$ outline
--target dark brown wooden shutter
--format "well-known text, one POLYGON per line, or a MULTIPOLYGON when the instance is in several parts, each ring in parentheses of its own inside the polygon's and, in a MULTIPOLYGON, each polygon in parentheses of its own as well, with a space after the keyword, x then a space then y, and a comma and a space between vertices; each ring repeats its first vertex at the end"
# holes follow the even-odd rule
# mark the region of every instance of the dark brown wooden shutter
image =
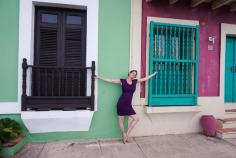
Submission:
POLYGON ((60 22, 61 22, 60 18, 61 14, 56 10, 51 10, 47 8, 36 7, 36 11, 35 34, 35 56, 34 61, 35 65, 46 66, 59 66, 58 57, 60 53, 59 45, 60 43, 60 22), (54 18, 52 20, 51 16, 52 17, 54 18))
MULTIPOLYGON (((83 41, 82 40, 82 29, 80 28, 65 28, 65 48, 64 61, 64 65, 68 67, 80 67, 85 65, 85 63, 83 60, 83 55, 85 55, 82 48, 83 41)), ((66 89, 68 95, 76 95, 84 96, 85 94, 85 84, 86 70, 76 71, 75 70, 71 72, 70 73, 71 70, 70 69, 68 73, 67 71, 67 80, 65 84, 67 84, 69 88, 66 89), (73 86, 73 90, 72 88, 73 86)))
MULTIPOLYGON (((85 18, 86 16, 85 12, 69 12, 65 13, 65 20, 64 25, 65 23, 64 32, 64 38, 65 42, 64 49, 64 66, 69 67, 82 67, 86 66, 86 40, 86 22, 85 18), (81 23, 79 24, 68 24, 66 20, 67 16, 72 16, 76 16, 81 18, 81 23)), ((81 96, 85 96, 86 94, 86 75, 87 73, 85 68, 84 70, 69 72, 67 74, 67 80, 65 84, 67 84, 69 88, 65 91, 69 94, 67 95, 73 95, 77 96, 77 95, 81 96), (69 87, 73 87, 73 89, 72 89, 69 87)))
POLYGON ((34 95, 45 96, 86 96, 86 76, 87 72, 86 69, 82 70, 82 71, 77 68, 86 66, 86 11, 63 9, 58 8, 42 7, 36 7, 36 11, 35 48, 35 59, 34 64, 40 66, 52 66, 62 68, 57 70, 50 68, 44 68, 35 70, 33 74, 33 79, 32 83, 33 91, 34 95), (67 16, 75 17, 81 20, 79 21, 74 21, 74 20, 67 22, 67 16), (46 14, 47 15, 43 20, 42 16, 46 14), (57 19, 54 19, 56 15, 57 19), (63 68, 65 67, 71 67, 69 68, 63 68))
POLYGON ((82 33, 81 29, 66 28, 65 31, 65 47, 64 64, 66 66, 83 66, 82 58, 83 54, 82 49, 82 33))
POLYGON ((39 30, 39 50, 38 56, 39 54, 38 63, 41 66, 57 66, 57 43, 58 38, 57 33, 58 35, 58 29, 56 28, 44 27, 40 27, 39 30))

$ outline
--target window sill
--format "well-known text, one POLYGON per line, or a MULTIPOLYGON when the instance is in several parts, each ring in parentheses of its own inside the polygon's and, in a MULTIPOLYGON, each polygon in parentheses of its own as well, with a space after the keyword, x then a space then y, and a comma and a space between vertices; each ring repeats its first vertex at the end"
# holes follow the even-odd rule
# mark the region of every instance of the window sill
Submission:
POLYGON ((192 113, 196 113, 201 111, 201 106, 199 105, 195 106, 176 106, 160 107, 151 107, 145 106, 145 113, 151 114, 158 113, 190 113, 188 112, 192 113))
POLYGON ((31 134, 32 133, 40 133, 55 132, 59 132, 80 131, 89 131, 89 130, 94 112, 93 111, 85 110, 79 110, 77 111, 22 111, 21 115, 22 121, 23 119, 24 124, 31 134))

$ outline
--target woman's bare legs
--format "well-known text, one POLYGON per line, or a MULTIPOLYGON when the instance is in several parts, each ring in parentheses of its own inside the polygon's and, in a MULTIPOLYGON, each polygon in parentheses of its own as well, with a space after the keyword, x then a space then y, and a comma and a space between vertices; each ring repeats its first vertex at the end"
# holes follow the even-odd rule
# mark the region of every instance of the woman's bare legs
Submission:
MULTIPOLYGON (((127 133, 127 138, 129 138, 130 134, 132 130, 138 122, 139 120, 138 116, 135 114, 136 115, 131 115, 128 117, 132 119, 129 125, 127 133)), ((129 141, 128 139, 126 140, 129 141)))
POLYGON ((118 116, 118 123, 120 131, 122 132, 123 142, 124 144, 126 142, 127 136, 125 132, 124 123, 124 116, 118 116))

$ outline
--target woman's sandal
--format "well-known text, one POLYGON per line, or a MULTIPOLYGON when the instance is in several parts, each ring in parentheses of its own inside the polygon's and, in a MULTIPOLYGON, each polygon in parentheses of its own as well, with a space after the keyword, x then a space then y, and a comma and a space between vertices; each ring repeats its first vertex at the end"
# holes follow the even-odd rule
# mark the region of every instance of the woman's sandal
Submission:
POLYGON ((124 144, 127 142, 127 136, 125 132, 123 132, 122 135, 122 140, 124 144))
POLYGON ((129 143, 133 143, 133 142, 132 138, 127 137, 126 142, 129 143))

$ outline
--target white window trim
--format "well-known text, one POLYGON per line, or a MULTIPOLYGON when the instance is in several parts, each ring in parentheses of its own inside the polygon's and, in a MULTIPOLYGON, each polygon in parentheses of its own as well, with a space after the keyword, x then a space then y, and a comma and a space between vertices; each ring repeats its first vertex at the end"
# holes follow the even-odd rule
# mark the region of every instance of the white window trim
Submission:
MULTIPOLYGON (((86 66, 91 66, 91 62, 94 61, 96 62, 96 67, 98 64, 98 18, 99 4, 99 0, 69 0, 71 1, 65 0, 20 0, 19 28, 19 44, 18 67, 18 101, 11 105, 12 113, 20 113, 21 104, 22 84, 22 64, 23 58, 27 58, 29 64, 33 64, 34 42, 34 23, 35 5, 52 6, 67 8, 79 9, 83 8, 87 8, 87 31, 86 44, 87 42, 86 51, 86 66)), ((95 111, 97 111, 97 82, 95 82, 95 111)), ((10 108, 6 107, 6 110, 1 111, 1 113, 8 113, 10 108)), ((89 79, 87 84, 89 92, 90 94, 90 81, 89 79)), ((29 85, 29 79, 28 81, 27 85, 29 85)))
POLYGON ((232 109, 234 104, 235 107, 236 103, 230 103, 224 102, 225 88, 225 62, 226 46, 226 36, 228 35, 235 36, 236 38, 236 25, 234 24, 230 24, 222 23, 221 26, 221 43, 220 60, 220 96, 219 96, 222 103, 224 103, 225 107, 225 109, 229 109, 231 105, 232 109))

